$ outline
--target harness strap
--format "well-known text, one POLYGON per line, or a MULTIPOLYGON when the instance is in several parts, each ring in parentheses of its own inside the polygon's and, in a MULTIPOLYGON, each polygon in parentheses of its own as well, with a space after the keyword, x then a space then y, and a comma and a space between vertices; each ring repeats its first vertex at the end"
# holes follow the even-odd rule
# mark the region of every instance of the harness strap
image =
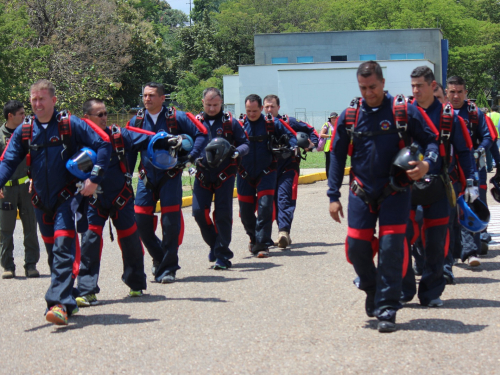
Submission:
POLYGON ((58 194, 57 201, 53 208, 50 208, 44 205, 40 197, 37 192, 33 189, 32 197, 31 199, 32 203, 36 208, 40 209, 49 216, 54 219, 58 208, 65 202, 70 198, 74 197, 76 189, 76 184, 79 180, 75 178, 62 189, 58 194))
POLYGON ((353 193, 364 201, 369 207, 371 212, 374 213, 378 212, 378 210, 383 201, 389 196, 397 192, 392 188, 390 184, 385 185, 382 191, 381 195, 377 200, 369 196, 364 189, 362 183, 354 177, 350 184, 350 188, 353 193))
POLYGON ((160 180, 157 185, 152 184, 147 177, 147 173, 141 161, 139 168, 139 177, 144 183, 146 188, 153 192, 153 198, 155 201, 159 199, 159 194, 161 189, 169 179, 176 177, 180 173, 182 172, 182 169, 175 168, 166 171, 160 180))
POLYGON ((468 126, 473 144, 479 144, 479 141, 477 132, 477 128, 479 124, 478 112, 477 107, 475 103, 469 100, 467 100, 467 107, 469 120, 468 121, 468 126))
POLYGON ((241 164, 238 168, 238 172, 242 178, 248 180, 249 184, 255 187, 259 184, 263 176, 268 174, 276 170, 277 168, 277 160, 273 158, 273 160, 269 166, 261 172, 254 178, 250 178, 248 173, 242 165, 241 164))
POLYGON ((145 108, 142 108, 137 112, 136 117, 134 124, 134 127, 141 129, 143 128, 143 124, 145 115, 145 108))
POLYGON ((408 113, 407 109, 408 103, 403 94, 399 94, 394 98, 393 107, 393 113, 396 125, 396 127, 399 131, 399 135, 404 144, 405 147, 409 147, 411 143, 410 137, 407 131, 408 129, 408 113))
POLYGON ((231 113, 232 112, 226 111, 228 112, 223 112, 222 120, 223 130, 223 137, 231 144, 235 143, 234 142, 234 137, 232 123, 233 117, 231 113))
POLYGON ((229 178, 236 175, 238 171, 238 166, 236 160, 234 160, 229 164, 219 173, 215 182, 208 181, 208 180, 204 166, 203 169, 199 168, 197 170, 196 177, 200 181, 200 185, 204 188, 212 191, 221 187, 224 182, 229 178))
POLYGON ((174 107, 169 107, 166 114, 166 122, 169 134, 177 135, 179 134, 178 125, 176 118, 176 108, 174 107))

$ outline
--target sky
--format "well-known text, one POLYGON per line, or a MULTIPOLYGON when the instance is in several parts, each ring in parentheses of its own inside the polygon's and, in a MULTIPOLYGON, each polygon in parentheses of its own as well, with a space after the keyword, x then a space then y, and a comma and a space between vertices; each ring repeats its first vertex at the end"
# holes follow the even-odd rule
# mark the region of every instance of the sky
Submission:
MULTIPOLYGON (((190 9, 189 4, 189 0, 166 0, 170 5, 173 9, 178 9, 189 15, 190 9)), ((193 0, 191 0, 192 3, 193 0)))

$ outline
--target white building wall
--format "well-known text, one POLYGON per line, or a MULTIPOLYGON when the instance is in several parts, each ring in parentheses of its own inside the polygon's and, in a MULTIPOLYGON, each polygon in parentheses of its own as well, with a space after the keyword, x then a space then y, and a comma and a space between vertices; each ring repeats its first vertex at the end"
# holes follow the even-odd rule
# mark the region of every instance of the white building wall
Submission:
MULTIPOLYGON (((331 62, 327 63, 295 64, 264 65, 258 66, 240 66, 238 76, 224 76, 224 97, 225 103, 235 103, 235 116, 244 112, 244 98, 250 94, 257 94, 263 98, 269 94, 275 94, 280 97, 281 113, 294 116, 318 128, 325 122, 330 112, 335 111, 339 113, 348 106, 352 98, 360 95, 357 83, 356 74, 360 62, 331 62)), ((400 94, 411 95, 411 84, 410 73, 416 66, 427 65, 434 71, 434 64, 429 61, 415 60, 401 60, 399 61, 380 61, 386 81, 385 88, 392 94, 400 94)))

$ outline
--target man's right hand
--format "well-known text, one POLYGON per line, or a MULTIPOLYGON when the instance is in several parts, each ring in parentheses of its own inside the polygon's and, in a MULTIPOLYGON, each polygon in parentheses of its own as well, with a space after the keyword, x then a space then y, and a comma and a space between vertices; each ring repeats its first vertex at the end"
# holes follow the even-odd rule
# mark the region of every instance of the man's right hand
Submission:
POLYGON ((340 217, 344 218, 343 210, 342 205, 339 200, 335 202, 331 202, 329 207, 330 215, 335 222, 341 223, 340 217))
POLYGON ((3 199, 4 198, 3 189, 0 189, 0 199, 3 199))

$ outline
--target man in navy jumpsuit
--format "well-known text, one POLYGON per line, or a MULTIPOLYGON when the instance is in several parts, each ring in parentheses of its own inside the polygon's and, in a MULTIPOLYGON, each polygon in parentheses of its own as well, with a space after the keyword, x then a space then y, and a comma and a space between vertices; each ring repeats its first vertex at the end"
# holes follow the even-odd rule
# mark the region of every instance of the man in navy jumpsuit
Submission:
MULTIPOLYGON (((427 205, 423 205, 423 226, 421 230, 415 220, 416 206, 412 206, 407 231, 407 240, 411 246, 422 232, 423 256, 423 264, 422 277, 419 283, 418 294, 421 305, 432 307, 438 307, 443 305, 440 297, 445 288, 446 282, 443 272, 444 260, 447 255, 450 239, 448 229, 451 210, 456 213, 456 207, 451 207, 446 196, 444 184, 442 187, 442 197, 436 201, 427 205)), ((440 151, 440 161, 433 170, 429 170, 429 175, 442 175, 442 165, 444 158, 451 156, 451 162, 447 163, 449 169, 445 173, 449 174, 452 180, 458 180, 461 173, 468 179, 474 179, 474 170, 470 156, 472 144, 465 123, 461 122, 458 116, 452 113, 451 134, 446 131, 442 138, 443 145, 440 151), (449 135, 449 143, 453 149, 452 155, 446 156, 445 143, 448 133, 449 135), (461 168, 461 172, 455 168, 461 168), (459 162, 455 161, 458 156, 459 162)), ((427 65, 415 68, 411 74, 412 92, 415 98, 414 104, 426 119, 430 127, 434 127, 440 134, 441 140, 441 128, 443 111, 445 107, 434 95, 434 89, 437 85, 432 71, 427 65)), ((407 273, 403 280, 402 302, 409 302, 416 293, 416 283, 410 255, 407 265, 407 273)), ((453 110, 450 104, 449 111, 453 110)))
MULTIPOLYGON (((328 195, 330 199, 330 216, 337 222, 344 216, 342 206, 339 200, 347 155, 351 153, 351 189, 349 193, 348 218, 348 230, 346 242, 346 253, 348 261, 352 263, 358 276, 357 286, 367 294, 365 304, 366 313, 370 317, 375 316, 379 319, 378 328, 380 332, 391 332, 396 329, 395 320, 396 312, 401 306, 400 302, 402 279, 404 275, 404 257, 409 255, 405 239, 405 233, 410 211, 410 188, 397 192, 390 187, 391 171, 394 158, 400 151, 403 134, 397 129, 393 108, 393 97, 383 91, 385 82, 380 65, 372 60, 360 65, 357 72, 358 83, 363 99, 360 107, 356 111, 354 124, 350 129, 352 136, 348 132, 346 126, 346 109, 339 118, 332 139, 328 195), (373 236, 378 218, 380 231, 378 240, 373 236), (378 268, 373 261, 374 254, 378 251, 378 268)), ((408 134, 425 149, 424 161, 410 161, 415 167, 402 175, 396 185, 402 188, 407 179, 419 180, 436 164, 438 155, 437 136, 427 125, 419 111, 411 105, 405 105, 407 109, 406 125, 408 134)))
POLYGON ((58 111, 54 110, 56 101, 54 84, 46 80, 39 80, 32 86, 30 99, 35 116, 32 126, 32 133, 29 138, 31 146, 25 147, 22 134, 26 126, 20 126, 13 134, 0 165, 0 187, 4 186, 18 165, 29 152, 31 175, 33 182, 33 199, 37 221, 48 253, 49 264, 51 271, 51 283, 45 297, 48 310, 45 319, 56 324, 67 324, 67 316, 76 311, 77 306, 73 293, 74 280, 78 272, 78 267, 79 247, 75 229, 74 212, 71 207, 75 190, 74 179, 66 167, 66 162, 81 145, 94 149, 97 154, 97 161, 92 171, 91 177, 84 182, 84 188, 80 193, 85 196, 92 195, 101 181, 109 163, 111 148, 108 135, 90 121, 86 122, 74 116, 70 116, 70 135, 68 149, 63 150, 66 145, 63 141, 58 124, 58 111))
POLYGON ((249 152, 249 142, 243 129, 239 122, 228 113, 226 119, 222 110, 222 93, 216 88, 212 87, 204 90, 202 99, 204 111, 198 118, 208 130, 208 142, 215 138, 224 138, 235 147, 234 152, 216 168, 210 168, 204 154, 202 160, 197 166, 197 173, 193 188, 193 215, 200 228, 201 233, 204 240, 210 248, 209 261, 215 262, 214 269, 226 269, 232 266, 230 260, 234 254, 229 248, 232 233, 233 207, 233 193, 239 158, 243 157, 249 152), (214 201, 213 222, 210 216, 210 212, 213 196, 214 201))
MULTIPOLYGON (((486 122, 484 114, 477 107, 477 126, 470 121, 469 104, 466 98, 467 93, 466 86, 464 79, 458 76, 452 76, 447 81, 447 95, 454 109, 455 113, 464 120, 469 130, 473 145, 474 150, 484 149, 485 151, 489 150, 493 143, 491 133, 486 122)), ((481 238, 480 233, 473 234, 462 227, 462 251, 460 255, 463 262, 467 261, 470 267, 475 267, 481 264, 478 256, 481 244, 481 238)), ((487 176, 486 167, 482 166, 479 170, 475 180, 479 180, 479 197, 483 203, 487 203, 486 195, 487 191, 487 176)), ((496 160, 498 152, 492 149, 492 155, 496 160)), ((471 158, 474 164, 476 164, 473 154, 471 152, 471 158)))
POLYGON ((237 187, 241 221, 250 240, 249 249, 251 253, 259 258, 265 258, 269 256, 268 246, 272 241, 271 237, 272 227, 273 205, 277 178, 276 171, 277 166, 276 157, 269 148, 273 138, 279 138, 285 135, 289 137, 289 144, 292 149, 296 146, 296 139, 292 132, 283 125, 278 119, 274 118, 267 121, 262 113, 262 100, 259 95, 251 94, 245 98, 246 117, 244 121, 244 128, 249 138, 250 144, 250 152, 242 159, 237 181, 237 187), (254 214, 257 207, 257 218, 254 214))
MULTIPOLYGON (((180 268, 178 261, 178 248, 182 243, 184 226, 181 209, 182 203, 182 172, 187 161, 192 162, 199 156, 207 140, 207 130, 192 114, 164 107, 165 93, 163 85, 152 82, 145 85, 143 93, 143 102, 146 109, 142 122, 135 115, 129 123, 130 128, 139 127, 148 134, 162 132, 176 135, 187 134, 194 140, 194 147, 184 163, 180 162, 177 167, 166 171, 156 168, 149 159, 145 152, 141 153, 140 177, 136 193, 135 206, 136 220, 141 239, 153 259, 155 280, 162 283, 170 283, 175 282, 176 271, 180 268), (155 208, 160 199, 161 211, 162 241, 155 234, 156 223, 155 208)), ((131 166, 135 166, 137 154, 131 151, 129 161, 131 166)))
POLYGON ((106 107, 103 101, 99 99, 89 99, 83 105, 84 118, 88 118, 106 132, 110 138, 113 148, 109 167, 100 185, 102 192, 91 199, 88 211, 89 230, 82 237, 80 272, 77 279, 80 296, 75 299, 79 307, 86 307, 98 303, 96 296, 100 290, 98 283, 101 256, 103 247, 102 231, 107 219, 111 218, 117 231, 118 243, 122 252, 123 266, 122 280, 130 289, 129 296, 140 296, 146 287, 146 276, 144 272, 144 253, 134 216, 134 198, 131 183, 131 176, 125 153, 129 151, 140 151, 146 148, 151 137, 141 133, 132 132, 115 126, 110 128, 106 127, 107 119, 106 107))
MULTIPOLYGON (((278 247, 284 249, 291 244, 290 232, 296 206, 297 193, 298 187, 298 180, 300 173, 300 155, 293 155, 289 158, 278 160, 277 173, 277 184, 275 197, 276 213, 276 219, 279 231, 278 238, 278 247)), ((264 99, 264 113, 269 113, 280 120, 284 126, 288 126, 295 132, 302 132, 308 134, 310 141, 310 146, 307 150, 317 147, 318 143, 318 135, 315 129, 309 125, 292 117, 279 115, 280 103, 279 97, 275 95, 267 95, 264 99)))

